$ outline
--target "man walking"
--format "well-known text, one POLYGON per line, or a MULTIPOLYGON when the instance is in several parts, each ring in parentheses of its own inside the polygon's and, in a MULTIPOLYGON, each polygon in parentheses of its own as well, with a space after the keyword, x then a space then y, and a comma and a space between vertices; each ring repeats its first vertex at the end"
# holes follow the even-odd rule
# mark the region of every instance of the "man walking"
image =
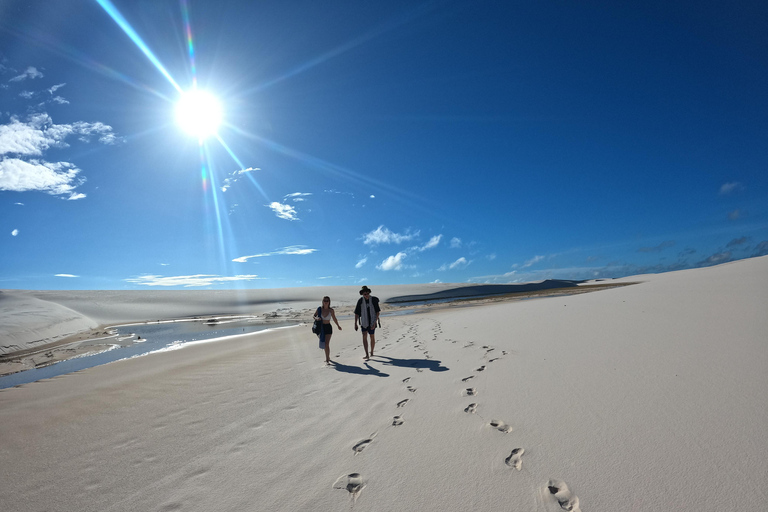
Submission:
POLYGON ((365 351, 365 359, 367 360, 374 356, 375 340, 375 330, 378 323, 380 313, 379 298, 370 295, 371 291, 367 286, 363 286, 359 293, 362 297, 358 301, 355 310, 355 330, 358 331, 358 321, 362 330, 363 344, 365 351), (370 354, 368 348, 368 335, 370 335, 370 354))

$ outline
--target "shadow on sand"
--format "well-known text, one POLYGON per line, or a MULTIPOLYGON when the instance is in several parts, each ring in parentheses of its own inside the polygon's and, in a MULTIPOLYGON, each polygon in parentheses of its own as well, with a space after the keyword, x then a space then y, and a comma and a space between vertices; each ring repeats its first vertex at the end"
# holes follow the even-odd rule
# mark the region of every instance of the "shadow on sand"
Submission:
POLYGON ((385 365, 404 367, 408 368, 427 369, 434 372, 448 371, 449 367, 442 366, 440 360, 428 359, 405 359, 393 358, 385 356, 375 355, 372 359, 385 365))
POLYGON ((362 368, 357 366, 346 365, 335 361, 331 361, 331 367, 340 372, 361 375, 365 375, 383 377, 389 377, 390 375, 372 367, 368 362, 364 363, 366 368, 362 368))

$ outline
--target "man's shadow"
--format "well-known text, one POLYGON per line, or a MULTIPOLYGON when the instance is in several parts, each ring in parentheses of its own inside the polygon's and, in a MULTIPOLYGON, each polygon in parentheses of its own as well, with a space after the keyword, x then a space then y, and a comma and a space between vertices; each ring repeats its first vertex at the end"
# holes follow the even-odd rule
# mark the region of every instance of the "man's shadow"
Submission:
POLYGON ((357 367, 357 366, 346 365, 335 361, 331 361, 331 367, 340 372, 361 375, 365 375, 381 377, 389 377, 390 375, 370 366, 368 362, 364 363, 366 368, 357 367))
POLYGON ((435 372, 449 371, 448 367, 442 365, 439 360, 429 359, 407 359, 393 358, 386 356, 376 355, 372 357, 377 361, 387 365, 410 368, 425 369, 435 372))

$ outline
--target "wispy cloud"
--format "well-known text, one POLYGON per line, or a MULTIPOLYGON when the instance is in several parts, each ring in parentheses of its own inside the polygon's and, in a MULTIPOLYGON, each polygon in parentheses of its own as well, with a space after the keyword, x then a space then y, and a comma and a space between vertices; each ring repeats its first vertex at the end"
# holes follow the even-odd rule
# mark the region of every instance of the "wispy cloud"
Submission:
POLYGON ((198 274, 187 276, 169 276, 145 275, 133 278, 125 279, 125 281, 130 283, 148 286, 180 287, 203 287, 221 283, 243 281, 252 281, 260 278, 256 275, 217 276, 217 275, 198 274))
POLYGON ((413 248, 418 251, 421 252, 432 249, 438 246, 442 238, 442 234, 438 235, 432 237, 424 246, 413 248))
POLYGON ((720 188, 719 193, 721 195, 728 195, 734 192, 739 191, 743 189, 743 185, 739 182, 731 182, 723 184, 720 188))
POLYGON ((42 72, 38 71, 35 67, 30 66, 21 74, 10 79, 9 82, 18 82, 23 81, 27 79, 34 79, 41 78, 44 76, 42 72))
POLYGON ((455 249, 457 248, 461 248, 462 244, 462 240, 457 237, 455 237, 451 239, 450 243, 450 247, 455 249))
POLYGON ((637 250, 637 252, 646 253, 651 253, 660 252, 668 248, 675 246, 675 241, 665 241, 656 246, 650 247, 642 247, 637 250))
POLYGON ((532 258, 524 263, 520 268, 528 268, 545 259, 546 257, 541 255, 537 255, 532 258))
POLYGON ((729 251, 724 251, 719 253, 714 254, 703 260, 697 263, 697 266, 702 267, 715 265, 728 262, 732 260, 732 253, 729 251))
POLYGON ((290 221, 299 220, 297 212, 294 207, 289 205, 278 202, 273 202, 265 206, 269 207, 275 213, 277 217, 290 221))
POLYGON ((365 257, 361 259, 356 263, 355 268, 362 268, 368 260, 368 259, 369 258, 365 257))
POLYGON ((375 230, 364 235, 363 243, 367 245, 392 244, 399 244, 413 239, 419 235, 419 232, 411 233, 410 230, 403 234, 399 234, 391 231, 382 225, 375 230))
POLYGON ((397 270, 401 270, 405 268, 404 261, 408 255, 404 252, 398 252, 396 255, 390 256, 387 258, 379 265, 376 268, 383 271, 397 270))
POLYGON ((39 191, 54 195, 65 195, 69 200, 84 198, 85 194, 73 192, 86 179, 78 174, 82 171, 74 164, 67 162, 48 162, 40 158, 51 148, 65 148, 70 146, 65 140, 72 135, 84 142, 90 142, 93 137, 103 144, 116 144, 120 139, 113 133, 112 128, 102 123, 94 123, 78 122, 70 124, 56 125, 46 113, 37 113, 29 116, 25 122, 16 117, 11 117, 10 123, 0 125, 0 190, 23 192, 28 191, 39 191))
POLYGON ((288 195, 284 196, 284 200, 290 200, 294 202, 301 202, 305 201, 308 196, 312 196, 313 194, 312 193, 308 193, 296 192, 297 193, 286 194, 288 195))
POLYGON ((462 257, 453 262, 449 264, 445 264, 438 268, 439 271, 453 270, 467 267, 471 263, 466 258, 462 257))
POLYGON ((750 241, 750 237, 739 237, 741 238, 732 239, 726 246, 727 248, 731 248, 741 246, 749 242, 750 241))
POLYGON ((262 170, 258 168, 248 167, 250 168, 235 171, 225 178, 221 187, 222 192, 226 192, 231 186, 239 180, 242 175, 247 173, 262 170))
POLYGON ((70 274, 55 274, 55 277, 72 278, 77 278, 81 276, 70 274))
POLYGON ((264 257, 280 255, 305 255, 312 254, 318 250, 301 245, 296 246, 290 246, 270 252, 247 256, 238 257, 231 261, 236 262, 243 263, 250 259, 264 257))

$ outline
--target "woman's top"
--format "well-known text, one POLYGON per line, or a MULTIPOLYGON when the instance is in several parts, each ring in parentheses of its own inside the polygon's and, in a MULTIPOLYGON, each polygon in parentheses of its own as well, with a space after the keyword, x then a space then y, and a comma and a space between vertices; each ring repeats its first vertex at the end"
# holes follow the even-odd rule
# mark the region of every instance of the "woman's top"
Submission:
POLYGON ((331 315, 331 311, 330 308, 327 316, 322 314, 322 309, 321 312, 321 318, 322 318, 324 322, 328 322, 329 323, 332 317, 331 315))

